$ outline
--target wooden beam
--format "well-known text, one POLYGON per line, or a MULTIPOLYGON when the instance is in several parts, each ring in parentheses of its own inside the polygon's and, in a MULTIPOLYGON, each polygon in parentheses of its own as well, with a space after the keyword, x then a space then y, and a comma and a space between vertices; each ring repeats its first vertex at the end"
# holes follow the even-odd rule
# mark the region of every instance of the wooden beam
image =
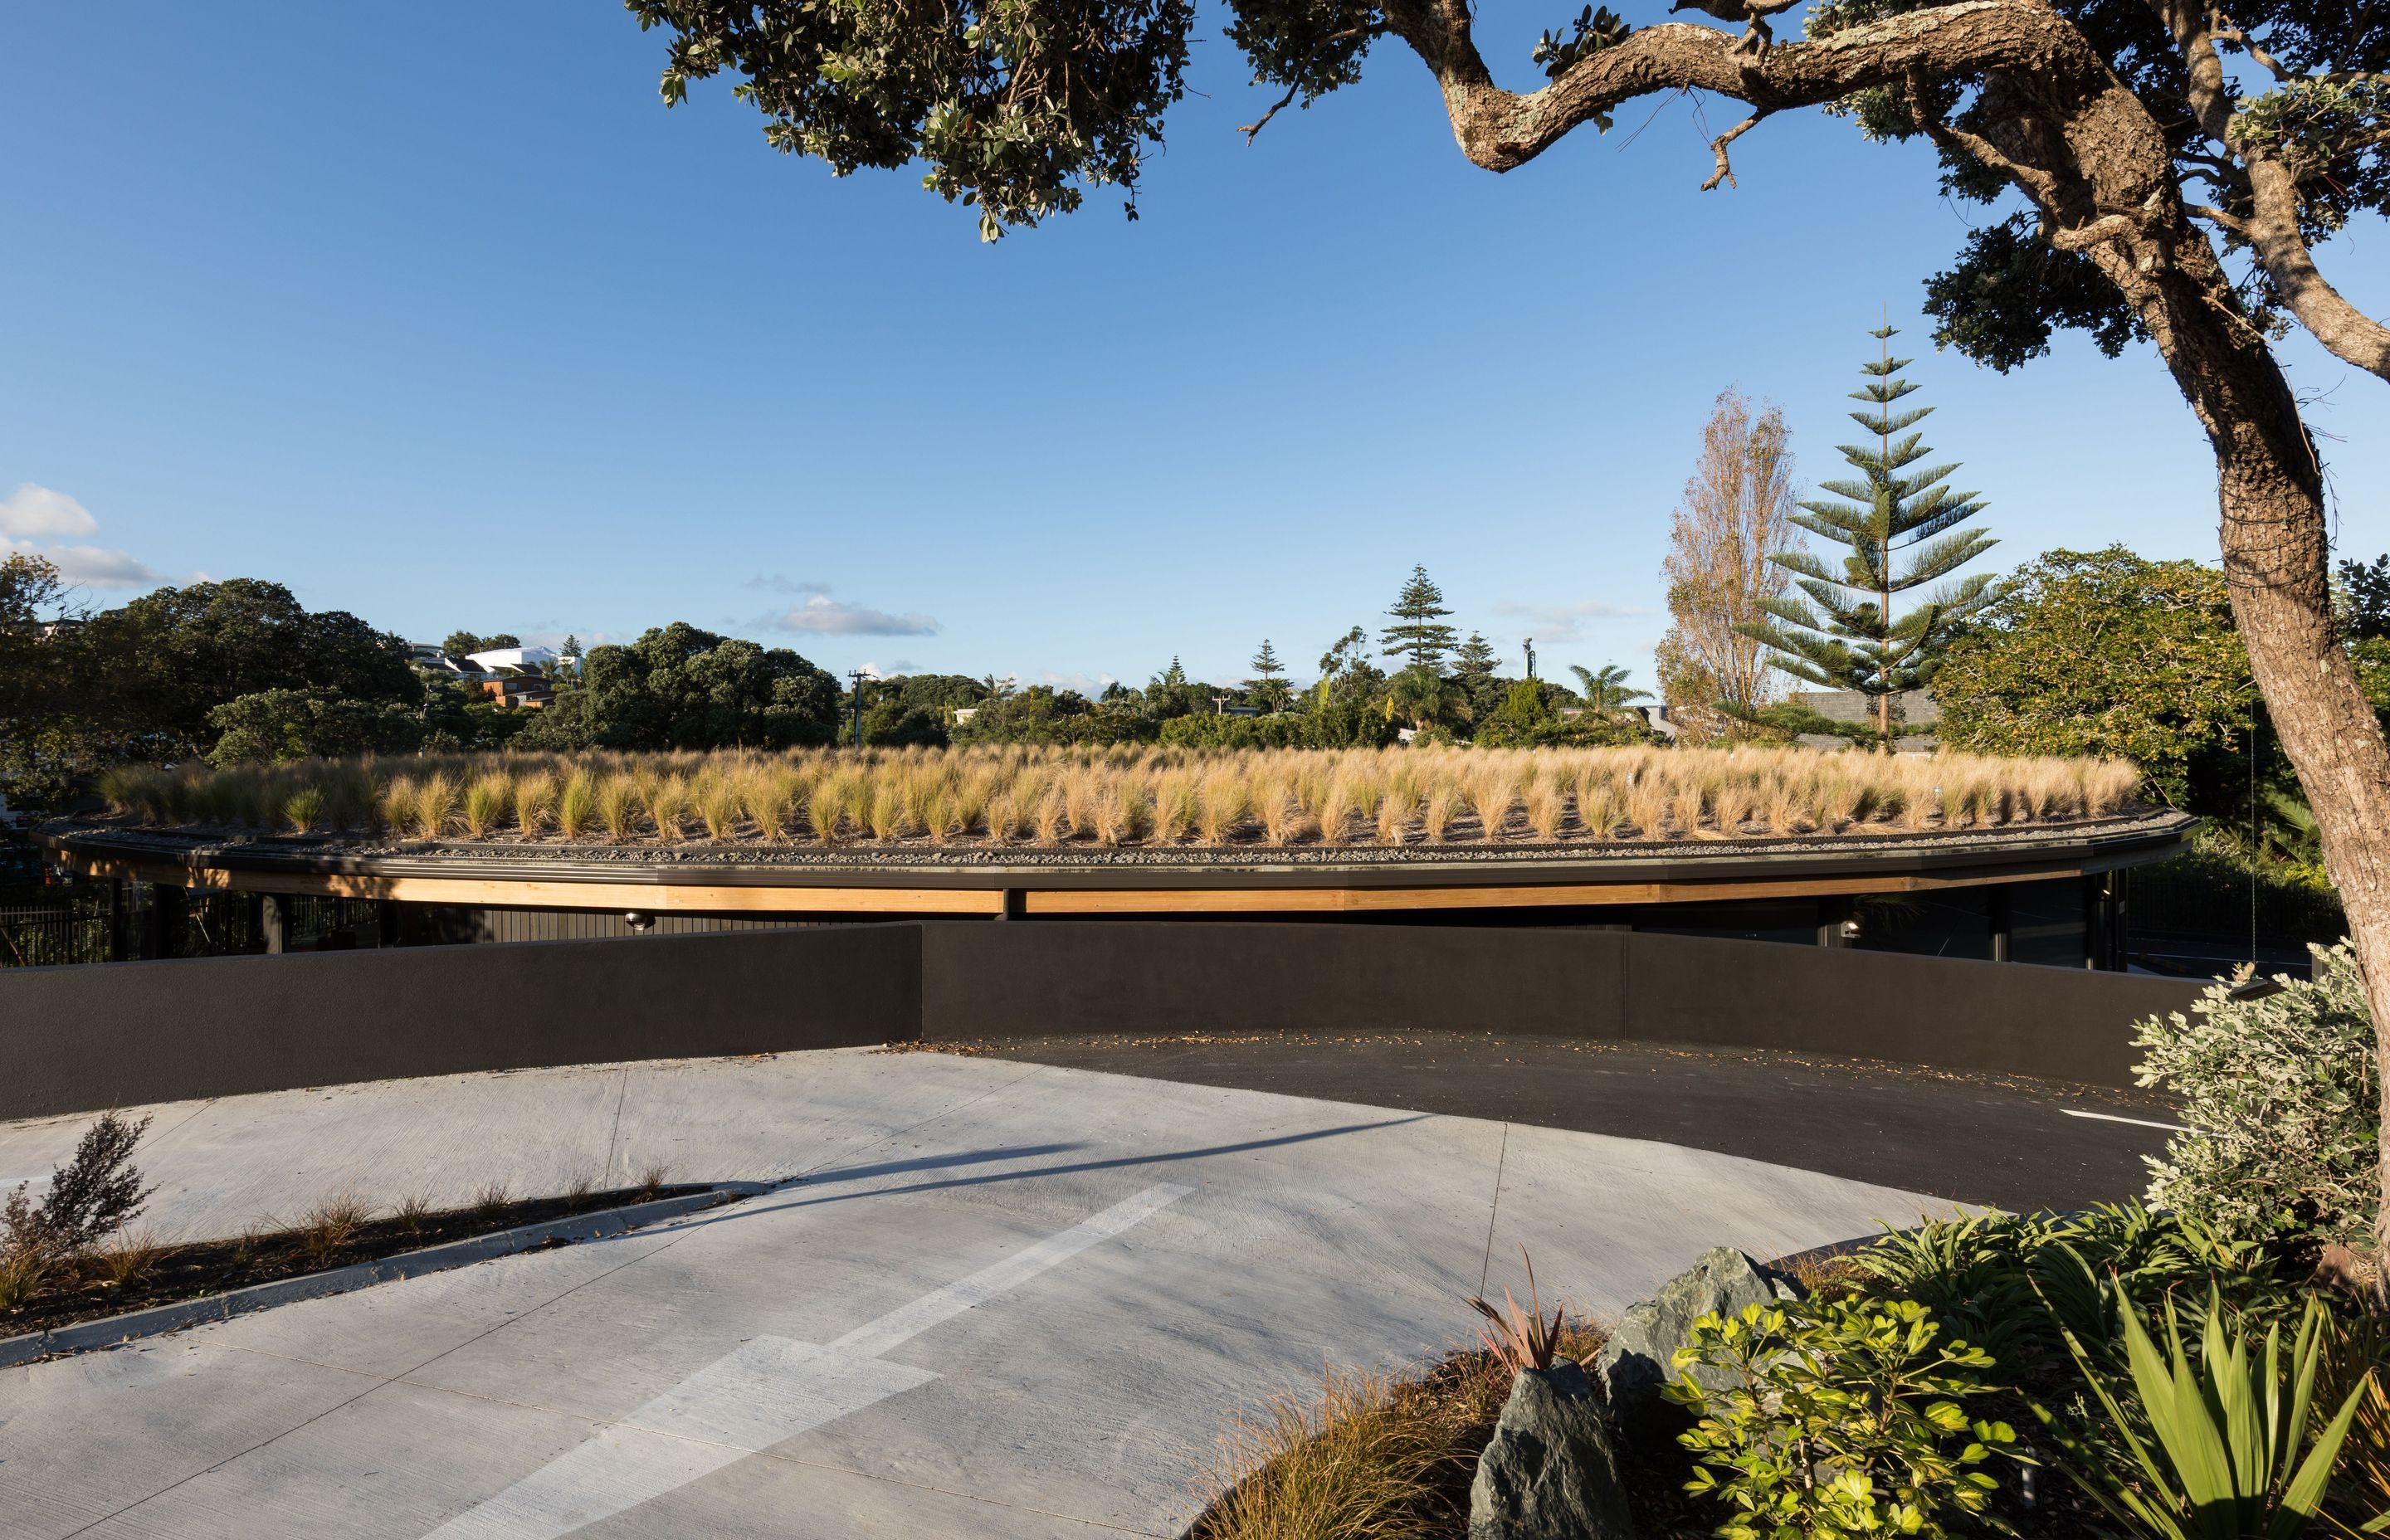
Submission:
POLYGON ((1028 915, 1158 913, 1368 912, 1433 909, 1587 906, 1927 892, 2079 876, 2079 866, 2062 866, 1952 875, 1897 874, 1871 877, 1692 883, 1371 888, 1032 890, 1024 895, 1028 915))
MULTIPOLYGON (((1938 874, 1890 873, 1824 878, 1664 882, 1647 881, 1526 885, 1484 883, 1397 887, 1316 886, 1012 890, 1018 913, 1033 916, 1159 913, 1350 913, 1617 905, 1931 892, 2082 876, 2081 864, 2055 864, 1938 874)), ((225 870, 68 853, 68 861, 88 873, 210 891, 318 895, 473 906, 668 912, 985 915, 1006 913, 1006 892, 995 889, 782 886, 519 880, 225 870)))
POLYGON ((783 887, 508 880, 305 873, 251 872, 134 862, 111 857, 74 858, 86 871, 205 891, 383 899, 412 903, 484 906, 661 912, 803 913, 879 913, 996 915, 1002 911, 1003 894, 996 890, 834 887, 783 887))

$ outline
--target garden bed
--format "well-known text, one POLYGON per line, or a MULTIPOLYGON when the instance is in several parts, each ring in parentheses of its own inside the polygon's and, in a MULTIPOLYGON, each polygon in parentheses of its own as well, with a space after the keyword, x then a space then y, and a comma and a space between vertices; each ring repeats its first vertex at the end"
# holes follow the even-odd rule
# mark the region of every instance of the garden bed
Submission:
POLYGON ((1789 749, 1401 750, 1206 751, 1163 748, 1072 751, 990 750, 455 756, 110 771, 102 789, 120 819, 148 828, 339 836, 402 849, 463 840, 530 846, 666 850, 701 839, 709 855, 746 849, 948 847, 1003 852, 1286 848, 1602 847, 1619 843, 1926 835, 2106 821, 2138 812, 2139 772, 2125 761, 1942 755, 1901 758, 1789 749))
POLYGON ((494 1192, 467 1206, 438 1211, 412 1201, 379 1217, 353 1200, 337 1199, 319 1204, 295 1226, 256 1229, 237 1237, 167 1245, 136 1231, 49 1264, 29 1291, 0 1312, 0 1342, 146 1311, 367 1264, 561 1219, 707 1192, 707 1186, 657 1184, 520 1200, 494 1192))

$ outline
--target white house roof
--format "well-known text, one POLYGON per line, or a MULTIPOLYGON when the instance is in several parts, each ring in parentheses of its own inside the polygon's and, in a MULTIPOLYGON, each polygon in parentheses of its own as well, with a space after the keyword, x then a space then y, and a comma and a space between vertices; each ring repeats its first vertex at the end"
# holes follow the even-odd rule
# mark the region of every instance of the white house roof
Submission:
POLYGON ((468 661, 486 670, 501 668, 525 669, 537 667, 557 661, 560 655, 555 648, 543 646, 527 648, 500 648, 468 654, 468 661))

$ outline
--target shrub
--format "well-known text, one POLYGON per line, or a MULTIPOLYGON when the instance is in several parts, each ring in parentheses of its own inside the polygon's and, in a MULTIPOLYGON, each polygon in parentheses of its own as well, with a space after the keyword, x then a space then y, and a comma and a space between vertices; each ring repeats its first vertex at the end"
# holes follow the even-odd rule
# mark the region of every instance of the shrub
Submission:
POLYGON ((143 1187, 140 1170, 131 1163, 132 1153, 149 1124, 148 1117, 130 1122, 110 1110, 84 1131, 71 1158, 56 1171, 40 1203, 30 1201, 27 1184, 20 1182, 0 1208, 0 1249, 61 1255, 83 1251, 139 1215, 153 1187, 143 1187))
POLYGON ((2074 1384, 2068 1335, 2122 1367, 2122 1341, 2117 1333, 2117 1289, 2143 1297, 2178 1296, 2187 1308, 2201 1309, 2212 1292, 2243 1315, 2281 1318, 2299 1310, 2305 1296, 2301 1268, 2263 1245, 2223 1238, 2187 1216, 2129 1205, 2102 1205, 2075 1213, 2020 1215, 1991 1213, 1928 1225, 1881 1239, 1852 1260, 1872 1291, 1911 1301, 1997 1358, 2008 1382, 2036 1394, 2059 1395, 2074 1384))
POLYGON ((1676 1367, 1723 1369, 1732 1383, 1715 1392, 1682 1376, 1662 1391, 1698 1419, 1678 1440, 1698 1460, 1687 1489, 1722 1500, 1732 1515, 1715 1533, 1727 1540, 1943 1533, 1947 1521, 1985 1514, 1998 1482, 1987 1468, 1997 1457, 2015 1457, 2013 1431, 2007 1423, 1971 1416, 1963 1402, 1985 1395, 1993 1359, 1981 1349, 1945 1335, 1939 1323, 1916 1302, 1814 1298, 1750 1306, 1731 1319, 1711 1315, 1696 1322, 1676 1367))
POLYGON ((2149 1055, 2137 1068, 2142 1085, 2165 1084, 2184 1098, 2182 1120, 2191 1132, 2171 1137, 2164 1159, 2151 1161, 2150 1203, 2174 1210, 2229 1238, 2255 1240, 2291 1233, 2370 1252, 2378 1187, 2381 1101, 2372 1023, 2354 952, 2346 942, 2332 948, 2313 947, 2314 981, 2284 981, 2282 990, 2266 998, 2232 1000, 2229 983, 2211 987, 2191 1010, 2138 1023, 2136 1041, 2149 1055))

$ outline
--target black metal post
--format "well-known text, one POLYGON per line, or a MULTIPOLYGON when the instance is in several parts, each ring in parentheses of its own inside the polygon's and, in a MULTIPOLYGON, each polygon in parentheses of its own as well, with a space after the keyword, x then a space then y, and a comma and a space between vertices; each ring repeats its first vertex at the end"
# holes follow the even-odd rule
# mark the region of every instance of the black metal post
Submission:
POLYGON ((377 941, 380 947, 396 947, 400 943, 400 910, 398 901, 388 899, 376 900, 377 941))
POLYGON ((128 941, 126 917, 126 881, 122 877, 111 877, 109 881, 107 960, 114 962, 126 960, 128 941))
POLYGON ((2011 891, 2005 886, 1996 886, 1989 890, 1987 905, 1990 935, 1991 960, 2003 962, 2011 960, 2012 925, 2011 891))
POLYGON ((148 919, 148 937, 145 951, 150 958, 171 958, 177 955, 185 906, 186 890, 178 886, 157 884, 153 886, 148 919))

